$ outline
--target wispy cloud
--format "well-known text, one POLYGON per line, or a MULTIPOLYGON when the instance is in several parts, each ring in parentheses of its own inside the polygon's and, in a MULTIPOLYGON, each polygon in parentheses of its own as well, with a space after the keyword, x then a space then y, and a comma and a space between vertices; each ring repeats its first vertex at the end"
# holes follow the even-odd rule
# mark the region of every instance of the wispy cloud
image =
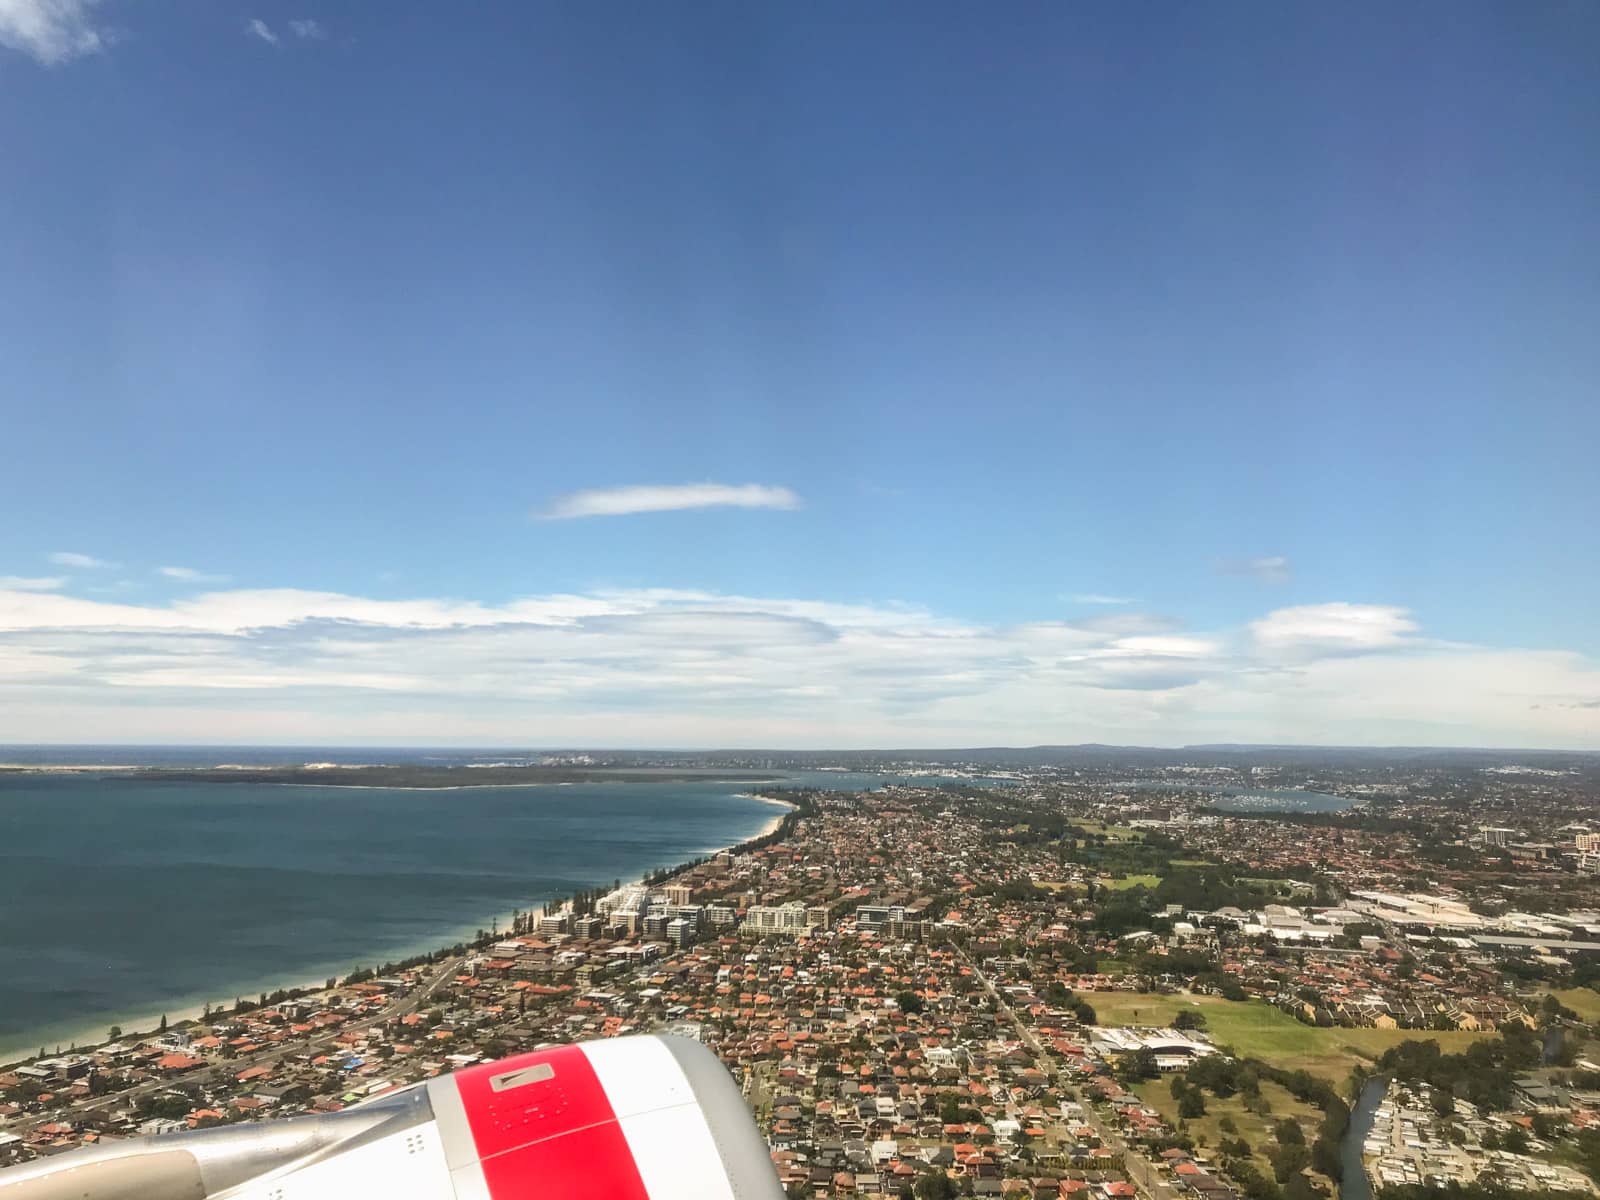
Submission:
POLYGON ((1223 559, 1216 564, 1218 572, 1225 575, 1247 576, 1264 583, 1277 584, 1287 583, 1292 577, 1292 564, 1285 555, 1267 555, 1254 557, 1223 559))
POLYGON ((0 590, 27 591, 53 591, 64 587, 67 581, 64 577, 38 577, 0 576, 0 590))
POLYGON ((104 49, 111 41, 110 30, 96 21, 94 12, 101 0, 0 0, 0 45, 24 53, 43 65, 51 66, 104 49))
MULTIPOLYGON (((286 21, 285 27, 289 36, 299 41, 321 41, 327 39, 327 31, 319 21, 311 18, 296 18, 286 21)), ((282 47, 285 37, 261 18, 252 18, 244 25, 244 33, 274 47, 282 47)))
POLYGON ((1072 593, 1064 598, 1073 603, 1083 605, 1112 606, 1120 606, 1136 603, 1135 598, 1097 593, 1072 593))
POLYGON ((801 498, 787 487, 756 484, 735 485, 701 483, 680 485, 641 485, 577 491, 557 498, 535 516, 545 520, 555 520, 727 507, 791 510, 801 507, 801 498))
POLYGON ((253 18, 245 24, 244 31, 248 36, 252 36, 272 46, 280 46, 281 38, 266 22, 259 18, 253 18))
POLYGON ((192 583, 220 583, 227 582, 231 577, 224 574, 212 574, 193 568, 178 566, 162 566, 157 569, 158 573, 170 579, 192 583))
POLYGON ((54 564, 76 569, 115 569, 118 564, 77 552, 57 551, 48 555, 48 560, 54 564))

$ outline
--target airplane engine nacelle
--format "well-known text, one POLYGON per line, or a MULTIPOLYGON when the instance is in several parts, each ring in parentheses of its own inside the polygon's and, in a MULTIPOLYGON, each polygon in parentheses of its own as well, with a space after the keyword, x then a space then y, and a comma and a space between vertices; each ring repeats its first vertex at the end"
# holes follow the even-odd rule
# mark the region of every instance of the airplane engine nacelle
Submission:
POLYGON ((712 1053, 696 1041, 666 1036, 637 1036, 554 1047, 455 1072, 340 1113, 108 1143, 0 1172, 0 1200, 340 1200, 351 1197, 417 1200, 779 1200, 783 1197, 766 1146, 730 1076, 712 1053))

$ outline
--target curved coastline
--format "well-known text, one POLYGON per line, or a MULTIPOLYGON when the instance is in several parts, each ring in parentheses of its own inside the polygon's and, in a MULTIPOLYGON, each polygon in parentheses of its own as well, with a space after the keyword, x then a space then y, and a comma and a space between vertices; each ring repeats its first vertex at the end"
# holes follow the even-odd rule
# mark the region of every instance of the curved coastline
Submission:
MULTIPOLYGON (((18 1047, 43 1041, 43 1048, 50 1053, 72 1046, 76 1052, 89 1052, 113 1042, 106 1034, 113 1025, 123 1029, 123 1041, 155 1036, 163 1016, 171 1029, 200 1021, 215 995, 245 997, 282 990, 312 993, 325 990, 329 970, 341 978, 361 964, 359 960, 336 966, 327 963, 316 976, 286 983, 281 976, 220 984, 204 996, 184 997, 156 1011, 142 1007, 127 1013, 105 1013, 93 1023, 52 1032, 49 1027, 38 1027, 15 1038, 18 1047)), ((378 952, 372 960, 400 961, 472 943, 482 929, 510 928, 515 916, 514 911, 490 915, 487 927, 481 921, 412 947, 378 952)), ((669 879, 701 858, 725 852, 736 852, 772 836, 799 807, 789 802, 761 794, 740 792, 733 795, 781 808, 754 834, 732 843, 702 851, 666 868, 669 879)), ((35 1050, 20 1054, 0 1052, 0 1068, 16 1066, 38 1058, 35 1050)), ((451 788, 399 788, 383 790, 463 790, 470 788, 531 785, 488 784, 451 788)), ((623 885, 642 884, 663 868, 653 866, 623 885)), ((523 911, 537 918, 545 914, 545 905, 537 904, 523 911)), ((280 784, 288 787, 312 785, 280 784)), ((598 879, 589 886, 606 882, 598 879)))

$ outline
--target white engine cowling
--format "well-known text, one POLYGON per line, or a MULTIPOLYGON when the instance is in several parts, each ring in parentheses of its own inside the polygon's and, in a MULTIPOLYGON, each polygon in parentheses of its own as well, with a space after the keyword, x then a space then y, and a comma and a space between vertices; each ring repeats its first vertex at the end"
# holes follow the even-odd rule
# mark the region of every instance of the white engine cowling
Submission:
POLYGON ((436 1078, 342 1113, 106 1143, 0 1173, 0 1200, 330 1200, 365 1196, 412 1200, 783 1200, 766 1146, 730 1076, 706 1046, 680 1037, 638 1036, 548 1048, 436 1078))

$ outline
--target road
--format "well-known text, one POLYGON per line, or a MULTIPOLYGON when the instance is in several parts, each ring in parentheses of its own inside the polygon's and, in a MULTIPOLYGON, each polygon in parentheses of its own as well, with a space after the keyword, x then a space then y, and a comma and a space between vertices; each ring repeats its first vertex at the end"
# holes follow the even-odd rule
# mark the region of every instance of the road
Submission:
MULTIPOLYGON (((1129 1179, 1147 1195, 1157 1200, 1174 1200, 1177 1194, 1174 1188, 1162 1179, 1154 1163, 1141 1152, 1129 1146, 1120 1133, 1106 1124, 1086 1102, 1082 1106, 1088 1124, 1094 1129, 1102 1145, 1113 1153, 1122 1156, 1129 1179)), ((1007 998, 962 949, 956 948, 957 953, 1015 1028, 1022 1042, 1034 1056, 1042 1072, 1058 1085, 1064 1077, 1064 1072, 1033 1030, 1022 1021, 1007 998)))
POLYGON ((23 1136, 42 1126, 57 1122, 80 1123, 91 1117, 110 1111, 129 1108, 140 1099, 184 1083, 199 1083, 214 1086, 252 1067, 275 1063, 287 1057, 331 1049, 340 1036, 406 1016, 426 1006, 443 986, 459 972, 463 959, 452 958, 438 965, 422 984, 375 1014, 345 1024, 326 1034, 303 1041, 279 1044, 253 1055, 215 1062, 206 1068, 184 1075, 151 1080, 131 1088, 31 1117, 8 1127, 6 1131, 23 1136))

